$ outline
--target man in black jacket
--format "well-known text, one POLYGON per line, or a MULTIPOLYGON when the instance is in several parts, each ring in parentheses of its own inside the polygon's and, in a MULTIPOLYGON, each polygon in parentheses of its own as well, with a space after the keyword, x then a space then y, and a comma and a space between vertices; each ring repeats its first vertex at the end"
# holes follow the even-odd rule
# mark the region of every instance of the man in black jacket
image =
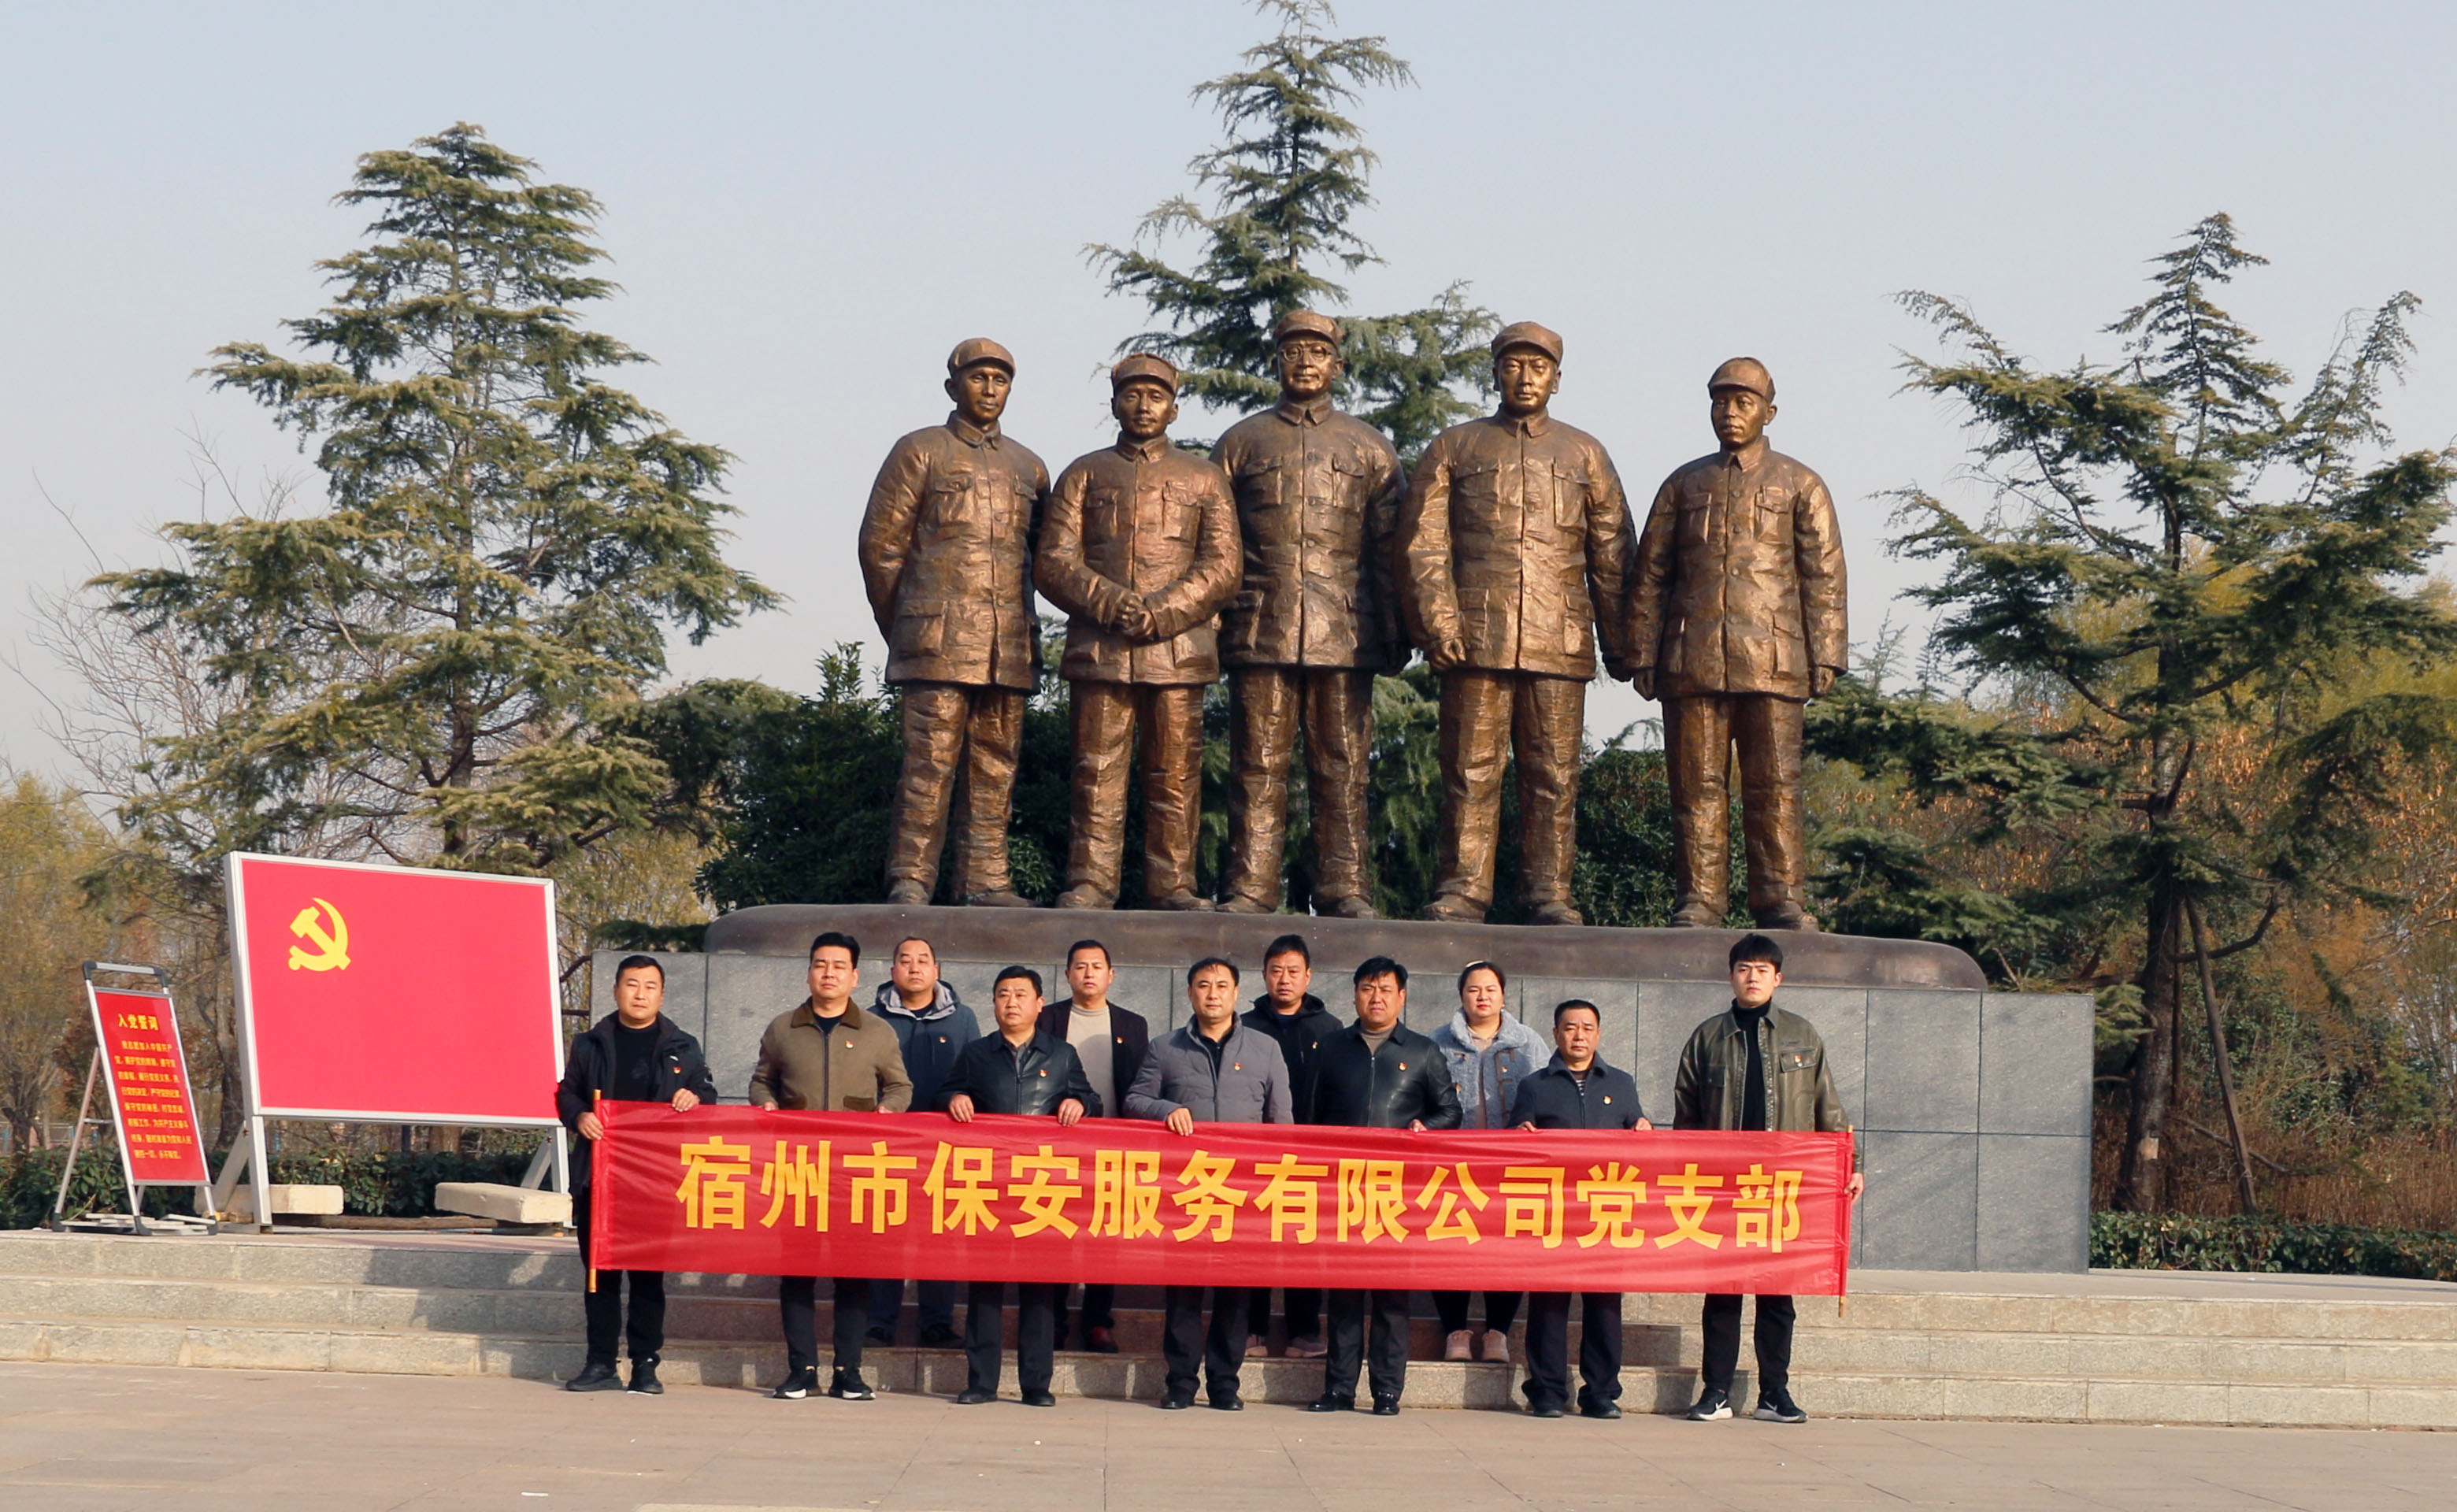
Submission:
MULTIPOLYGON (((1522 1129, 1651 1129, 1633 1078, 1598 1058, 1601 1016, 1594 1004, 1575 998, 1559 1004, 1554 1013, 1555 1060, 1519 1085, 1509 1115, 1512 1126, 1522 1129)), ((1621 1294, 1582 1293, 1580 1411, 1585 1417, 1606 1420, 1621 1418, 1621 1294)), ((1571 1295, 1566 1293, 1536 1293, 1530 1296, 1527 1334, 1528 1378, 1523 1387, 1534 1417, 1561 1418, 1568 1398, 1567 1322, 1571 1295)))
MULTIPOLYGON (((1106 945, 1087 938, 1070 945, 1064 967, 1070 1001, 1043 1008, 1039 1029, 1074 1046, 1105 1116, 1124 1117, 1124 1098, 1142 1067, 1150 1044, 1149 1025, 1142 1015, 1110 1003, 1106 994, 1115 974, 1106 945)), ((1117 1354, 1114 1333, 1114 1285, 1086 1283, 1077 1321, 1078 1347, 1093 1353, 1117 1354)), ((1063 1289, 1060 1333, 1063 1335, 1063 1289)))
MULTIPOLYGON (((563 1125, 581 1135, 571 1167, 574 1219, 585 1265, 589 1249, 591 1212, 590 1150, 605 1130, 593 1108, 598 1098, 668 1102, 680 1112, 717 1096, 698 1041, 661 1015, 664 973, 653 957, 632 954, 617 963, 614 991, 616 1009, 573 1041, 555 1100, 563 1125)), ((616 1373, 617 1336, 626 1332, 622 1290, 628 1280, 630 1295, 628 1339, 632 1367, 629 1391, 649 1396, 663 1392, 655 1372, 662 1347, 666 1303, 663 1272, 601 1272, 584 1297, 588 1355, 583 1370, 566 1384, 568 1391, 620 1390, 616 1373)))
MULTIPOLYGON (((1431 1039, 1403 1025, 1408 970, 1391 958, 1375 956, 1359 964, 1353 975, 1357 1021, 1322 1041, 1315 1079, 1314 1122, 1319 1125, 1423 1130, 1457 1129, 1462 1117, 1444 1056, 1431 1039)), ((1316 1412, 1352 1410, 1360 1362, 1367 1366, 1375 1415, 1395 1416, 1404 1386, 1409 1333, 1409 1292, 1397 1288, 1332 1292, 1324 1392, 1311 1406, 1316 1412), (1368 1348, 1365 1316, 1370 1302, 1373 1315, 1368 1348)))
MULTIPOLYGON (((1001 971, 994 986, 992 1006, 998 1032, 973 1041, 960 1053, 942 1084, 945 1111, 958 1123, 969 1123, 976 1113, 1054 1117, 1062 1127, 1071 1127, 1086 1115, 1099 1116, 1104 1108, 1071 1045, 1036 1027, 1043 1006, 1039 973, 1019 964, 1001 971)), ((1025 1405, 1055 1406, 1053 1393, 1056 1307, 1063 1286, 1060 1283, 1018 1282, 1019 1377, 1025 1405)), ((1004 1281, 989 1280, 969 1283, 965 1329, 968 1384, 955 1401, 968 1405, 995 1400, 1001 1364, 1004 1281)))
MULTIPOLYGON (((956 1055, 981 1032, 976 1015, 940 975, 932 942, 920 936, 909 936, 896 944, 889 980, 878 987, 872 1011, 895 1031, 907 1076, 913 1084, 912 1108, 928 1111, 940 1107, 940 1085, 956 1055)), ((960 1340, 953 1326, 957 1284, 951 1281, 921 1281, 918 1287, 920 1347, 957 1348, 960 1340)), ((902 1279, 878 1279, 872 1282, 866 1340, 884 1345, 894 1344, 905 1289, 902 1279)))
MULTIPOLYGON (((1311 990, 1310 946, 1301 935, 1287 934, 1274 939, 1267 948, 1264 966, 1265 990, 1245 1016, 1247 1025, 1271 1036, 1278 1043, 1290 1077, 1294 1123, 1312 1124, 1314 1075, 1320 1043, 1342 1026, 1311 990)), ((1283 1291, 1287 1358, 1321 1358, 1327 1353, 1321 1337, 1322 1290, 1290 1286, 1283 1291)), ((1264 1355, 1270 1315, 1270 1288, 1252 1288, 1249 1299, 1249 1357, 1264 1355)))

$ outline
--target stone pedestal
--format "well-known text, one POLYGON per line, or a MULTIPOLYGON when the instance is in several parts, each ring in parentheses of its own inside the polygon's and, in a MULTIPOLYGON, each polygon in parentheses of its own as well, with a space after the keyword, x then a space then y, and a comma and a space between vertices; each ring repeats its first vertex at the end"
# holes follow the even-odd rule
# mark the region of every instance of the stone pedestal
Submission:
MULTIPOLYGON (((741 1101, 767 1022, 802 1001, 808 942, 829 928, 852 933, 865 947, 858 1001, 867 1005, 899 939, 917 934, 933 941, 944 976, 987 1025, 991 981, 1009 963, 1036 966, 1056 998, 1066 947, 1080 938, 1103 941, 1118 970, 1111 999, 1165 1029, 1185 1021, 1184 968, 1215 953, 1240 965, 1247 997, 1259 996, 1262 952, 1271 938, 1293 931, 1310 942, 1316 995, 1344 1019, 1352 1017, 1350 972, 1368 956, 1389 955, 1411 968, 1407 1023, 1428 1033, 1456 1012, 1456 972, 1468 960, 1492 959, 1509 974, 1508 1007, 1545 1031, 1556 1002, 1580 996, 1603 1010, 1603 1059, 1633 1071, 1650 1114, 1668 1122, 1677 1055, 1697 1024, 1728 1005, 1724 960, 1737 932, 1468 925, 1276 916, 840 905, 760 907, 736 912, 710 926, 705 955, 666 956, 669 1013, 702 1039, 724 1099, 741 1101)), ((1782 1005, 1819 1027, 1842 1097, 1864 1141, 1869 1191, 1855 1223, 1854 1264, 1883 1269, 2076 1273, 2087 1268, 2093 1005, 2087 996, 1994 993, 1968 955, 1938 943, 1787 933, 1782 1005)), ((610 1012, 613 952, 599 953, 596 1012, 610 1012)))

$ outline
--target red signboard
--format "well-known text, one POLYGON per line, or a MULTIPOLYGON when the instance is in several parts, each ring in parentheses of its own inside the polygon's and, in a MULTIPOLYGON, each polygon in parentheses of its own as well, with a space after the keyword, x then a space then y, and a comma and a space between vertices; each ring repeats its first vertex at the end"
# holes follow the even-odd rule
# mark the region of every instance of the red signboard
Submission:
POLYGON ((275 1116, 432 1123, 550 1125, 561 1059, 552 885, 544 880, 240 855, 230 858, 229 885, 237 975, 256 1112, 275 1116))
POLYGON ((982 1117, 961 1126, 939 1114, 812 1113, 706 1106, 680 1114, 665 1104, 599 1104, 607 1132, 592 1153, 593 1267, 728 1274, 1197 1284, 1838 1295, 1845 1287, 1848 1236, 1849 1134, 1681 1131, 1406 1131, 1209 1123, 1182 1137, 1149 1121, 982 1117))
POLYGON ((206 1184, 210 1179, 173 1004, 166 994, 88 987, 128 1181, 133 1186, 206 1184))

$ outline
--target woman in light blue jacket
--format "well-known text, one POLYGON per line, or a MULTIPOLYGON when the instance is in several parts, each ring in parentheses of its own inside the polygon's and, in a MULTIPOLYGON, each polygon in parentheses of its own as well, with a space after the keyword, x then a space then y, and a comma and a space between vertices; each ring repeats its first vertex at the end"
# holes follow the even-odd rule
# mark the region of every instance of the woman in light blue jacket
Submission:
MULTIPOLYGON (((1519 1083, 1548 1065, 1553 1055, 1549 1041, 1505 1010, 1506 977, 1498 964, 1477 960, 1462 969, 1457 982, 1461 1009, 1449 1024, 1437 1028, 1432 1037, 1445 1057, 1461 1106, 1461 1129, 1504 1129, 1519 1083)), ((1508 1336, 1523 1296, 1518 1292, 1487 1292, 1481 1357, 1490 1363, 1509 1360, 1508 1336)), ((1434 1296, 1446 1336, 1445 1359, 1474 1359, 1475 1334, 1468 1328, 1470 1295, 1465 1292, 1435 1292, 1434 1296)))

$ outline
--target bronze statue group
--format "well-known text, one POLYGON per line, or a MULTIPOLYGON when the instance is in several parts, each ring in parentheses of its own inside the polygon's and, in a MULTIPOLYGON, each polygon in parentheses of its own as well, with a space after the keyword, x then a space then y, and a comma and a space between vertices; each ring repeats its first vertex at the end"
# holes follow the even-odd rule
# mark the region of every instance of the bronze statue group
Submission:
POLYGON ((1106 910, 1119 900, 1130 769, 1142 767, 1144 898, 1152 908, 1272 913, 1282 907, 1289 766, 1304 737, 1315 913, 1373 917, 1365 831, 1373 679, 1421 652, 1438 675, 1442 794, 1436 895, 1423 912, 1438 922, 1480 922, 1493 904, 1502 771, 1515 759, 1528 917, 1538 923, 1580 924, 1570 887, 1584 694, 1598 668, 1662 702, 1676 833, 1676 926, 1719 926, 1728 906, 1728 768, 1740 757, 1749 912, 1761 929, 1815 929, 1806 906, 1801 763, 1803 704, 1827 690, 1847 661, 1846 574, 1831 495, 1813 470, 1765 445, 1775 383, 1756 359, 1724 362, 1707 383, 1717 451, 1673 470, 1639 529, 1602 444, 1550 415, 1564 353, 1560 337, 1533 321, 1507 325, 1492 342, 1497 411, 1442 432, 1409 473, 1383 434, 1330 404, 1343 367, 1336 321, 1300 310, 1276 322, 1279 402, 1228 428, 1208 460, 1170 444, 1179 373, 1159 356, 1130 354, 1110 369, 1118 442, 1075 461, 1058 478, 999 425, 1017 372, 1012 353, 985 338, 962 342, 948 358, 949 419, 898 440, 877 477, 860 529, 859 562, 901 705, 903 754, 884 875, 891 902, 929 903, 946 860, 952 900, 976 906, 1033 906, 1013 885, 1005 841, 1026 696, 1036 683, 1036 594, 1065 612, 1072 754, 1069 847, 1058 907, 1106 910), (1203 694, 1226 667, 1231 705, 1228 855, 1217 901, 1197 890, 1203 694))
MULTIPOLYGON (((1479 959, 1457 970, 1458 1012, 1429 1037, 1405 1025, 1409 967, 1384 955, 1362 961, 1352 973, 1354 1019, 1342 1024, 1311 991, 1312 955, 1303 935, 1281 935, 1264 952, 1261 991, 1247 1004, 1238 964, 1211 956, 1186 969, 1187 1022, 1156 1037, 1145 1016, 1110 1000, 1111 955, 1097 938, 1075 942, 1063 961, 1064 998, 1049 1002, 1039 971, 1019 963, 997 973, 987 1030, 942 978, 929 940, 902 938, 868 1010, 857 1003, 862 945, 850 935, 828 931, 811 942, 805 1000, 767 1025, 747 1091, 755 1107, 845 1113, 934 1111, 961 1124, 981 1115, 1149 1119, 1185 1137, 1206 1123, 1297 1124, 1394 1129, 1618 1129, 1641 1142, 1652 1128, 1631 1072, 1601 1060, 1602 1010, 1581 998, 1549 1005, 1549 1034, 1509 1012, 1506 967, 1479 959)), ((1775 1003, 1784 954, 1776 938, 1752 932, 1729 950, 1732 1005, 1697 1025, 1675 1069, 1674 1128, 1769 1130, 1848 1129, 1817 1030, 1775 1003)), ((617 964, 614 1011, 576 1039, 557 1098, 564 1124, 580 1136, 573 1167, 575 1221, 586 1256, 591 1225, 590 1161, 599 1098, 667 1102, 684 1113, 717 1095, 697 1041, 662 1015, 663 969, 651 956, 631 956, 617 964)), ((1538 1418, 1621 1416, 1621 1295, 1485 1291, 1481 1330, 1470 1328, 1470 1294, 1435 1292, 1447 1359, 1509 1363, 1509 1333, 1525 1300, 1526 1405, 1538 1418), (1582 1317, 1576 1398, 1572 1397, 1567 1321, 1575 1299, 1582 1317)), ((1396 1415, 1407 1379, 1412 1295, 1405 1289, 1281 1291, 1284 1357, 1323 1361, 1314 1412, 1354 1411, 1361 1374, 1374 1415, 1396 1415)), ((1164 1409, 1242 1409, 1241 1362, 1270 1353, 1271 1289, 1172 1284, 1163 1290, 1164 1409)), ((662 1274, 602 1272, 586 1295, 587 1361, 566 1389, 658 1394, 666 1297, 662 1274), (617 1373, 618 1345, 629 1342, 629 1385, 617 1373)), ((998 1399, 1009 1281, 967 1283, 964 1331, 954 1330, 955 1282, 919 1282, 919 1347, 964 1349, 963 1406, 998 1399)), ((895 1343, 907 1283, 899 1279, 835 1278, 831 1398, 872 1399, 861 1367, 866 1343, 895 1343)), ((1013 1283, 1022 1401, 1053 1407, 1056 1349, 1067 1331, 1067 1284, 1031 1279, 1013 1283)), ((1712 1295, 1703 1302, 1701 1390, 1688 1418, 1731 1419, 1743 1297, 1712 1295)), ((1789 1296, 1758 1296, 1754 1338, 1760 1420, 1805 1421, 1787 1388, 1794 1310, 1789 1296)), ((818 1394, 816 1276, 778 1278, 786 1371, 772 1396, 795 1400, 818 1394)), ((1078 1348, 1118 1353, 1113 1287, 1087 1283, 1073 1315, 1078 1348)))

